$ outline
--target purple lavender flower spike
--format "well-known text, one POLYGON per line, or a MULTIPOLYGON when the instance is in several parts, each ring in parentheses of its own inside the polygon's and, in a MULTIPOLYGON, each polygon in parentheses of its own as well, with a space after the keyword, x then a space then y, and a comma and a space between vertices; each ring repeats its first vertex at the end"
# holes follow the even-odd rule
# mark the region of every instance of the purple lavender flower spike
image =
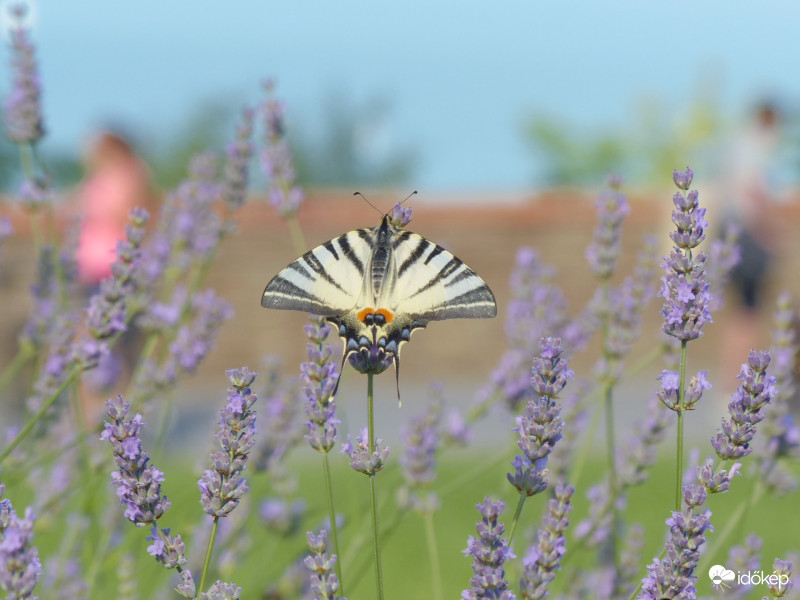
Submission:
POLYGON ((470 581, 471 588, 462 592, 461 600, 475 600, 486 598, 501 600, 513 600, 516 596, 509 590, 505 576, 504 563, 515 555, 507 543, 507 539, 502 537, 505 529, 499 518, 505 507, 502 501, 493 502, 487 497, 484 502, 476 505, 482 516, 476 527, 479 537, 470 536, 464 554, 473 557, 473 576, 470 581))
POLYGON ((431 515, 440 507, 436 493, 427 489, 436 478, 436 453, 441 444, 439 433, 442 405, 441 390, 434 390, 434 400, 425 412, 412 418, 406 427, 401 430, 401 435, 404 446, 404 453, 400 460, 406 485, 398 491, 398 503, 405 508, 412 508, 423 515, 431 515))
POLYGON ((26 509, 24 518, 19 518, 10 501, 2 498, 6 487, 0 482, 0 591, 4 592, 6 598, 23 599, 37 599, 33 594, 34 590, 42 574, 42 568, 37 549, 33 544, 33 526, 36 517, 30 508, 26 509))
POLYGON ((548 502, 548 512, 544 515, 538 533, 537 543, 532 546, 523 562, 524 566, 522 576, 520 580, 520 591, 522 598, 543 600, 549 597, 550 593, 549 586, 556 576, 555 571, 560 569, 561 560, 566 551, 566 547, 564 534, 570 522, 569 515, 572 510, 570 500, 574 492, 574 487, 560 483, 555 488, 555 497, 548 502))
POLYGON ((241 598, 242 588, 233 583, 225 583, 219 580, 217 580, 209 589, 207 592, 202 592, 200 596, 200 600, 238 600, 241 598))
POLYGON ((586 251, 586 257, 593 273, 600 279, 607 279, 614 273, 621 246, 621 226, 630 209, 626 196, 617 190, 621 184, 621 178, 615 176, 609 180, 613 190, 604 192, 595 204, 598 215, 598 224, 594 232, 594 236, 586 251))
POLYGON ((165 478, 161 471, 149 464, 150 457, 142 447, 140 436, 141 429, 144 425, 140 413, 131 419, 126 418, 130 407, 120 394, 116 399, 106 401, 106 414, 111 421, 107 421, 100 439, 110 442, 119 471, 112 472, 112 482, 117 490, 121 505, 126 506, 125 516, 139 528, 154 524, 170 507, 167 497, 161 495, 161 484, 165 478))
MULTIPOLYGON (((754 571, 760 570, 761 562, 759 554, 763 546, 763 541, 755 535, 750 535, 742 546, 735 546, 730 549, 728 558, 724 563, 725 567, 735 572, 754 571)), ((725 590, 725 597, 737 600, 744 597, 751 591, 752 587, 744 584, 725 590)))
MULTIPOLYGON (((705 267, 706 255, 701 252, 694 254, 693 250, 706 238, 705 230, 708 226, 705 217, 705 209, 699 207, 697 190, 693 190, 685 196, 681 191, 674 194, 673 201, 676 208, 672 214, 672 220, 677 229, 669 234, 675 246, 661 267, 666 271, 659 294, 665 301, 660 313, 664 319, 662 330, 667 334, 684 342, 699 338, 702 334, 705 323, 712 321, 710 309, 711 295, 709 291, 709 282, 705 267)), ((691 169, 683 173, 675 172, 674 177, 677 186, 684 190, 688 189, 681 186, 691 184, 692 176, 691 169)))
POLYGON ((769 403, 776 394, 775 377, 766 375, 766 369, 770 362, 770 352, 751 350, 748 357, 748 362, 742 365, 741 373, 737 378, 742 382, 734 393, 728 407, 730 420, 723 418, 717 434, 711 438, 712 446, 720 458, 736 460, 748 455, 753 451, 750 444, 756 432, 756 424, 765 419, 765 411, 761 410, 769 403))
POLYGON ((311 323, 303 328, 308 338, 307 353, 310 360, 301 364, 302 378, 304 383, 303 392, 306 398, 305 411, 309 418, 306 424, 308 431, 305 436, 311 447, 320 452, 328 452, 336 443, 336 427, 340 422, 335 416, 336 406, 334 394, 339 376, 336 364, 331 360, 332 346, 324 344, 333 327, 326 322, 324 317, 310 315, 311 323))
POLYGON ((541 355, 534 359, 532 386, 539 399, 529 400, 524 414, 516 419, 519 436, 518 445, 524 454, 516 457, 512 463, 515 471, 507 474, 508 481, 521 493, 531 496, 547 488, 547 458, 557 441, 561 439, 564 425, 560 418, 561 407, 555 400, 573 374, 567 367, 568 361, 562 357, 561 342, 559 338, 542 338, 540 341, 541 355))
POLYGON ((389 453, 389 447, 382 447, 382 439, 375 439, 375 451, 370 455, 369 448, 369 435, 368 430, 365 426, 356 440, 356 444, 354 446, 349 433, 347 437, 347 442, 343 443, 341 453, 349 456, 351 468, 367 475, 372 476, 383 469, 389 453))
POLYGON ((255 444, 255 413, 252 408, 257 398, 251 391, 250 386, 256 378, 256 373, 252 372, 246 367, 229 370, 225 373, 232 385, 228 390, 228 403, 219 413, 219 429, 215 436, 221 448, 211 454, 213 468, 205 471, 198 483, 201 493, 201 505, 206 513, 215 517, 226 516, 238 506, 240 499, 249 489, 241 473, 246 467, 249 452, 255 444))
POLYGON ((307 532, 307 541, 312 554, 304 558, 304 564, 311 573, 311 593, 317 598, 331 600, 346 600, 346 598, 335 595, 339 590, 339 582, 334 570, 338 558, 335 554, 330 557, 327 551, 327 530, 322 529, 317 536, 311 532, 307 532))
POLYGON ((785 597, 794 586, 794 582, 791 577, 793 568, 793 562, 776 558, 773 564, 773 574, 777 576, 777 582, 768 585, 771 594, 776 597, 785 597))
POLYGON ((293 166, 292 150, 286 137, 284 117, 285 113, 285 105, 274 97, 274 82, 267 82, 264 86, 267 96, 262 109, 265 127, 264 148, 261 155, 261 166, 269 181, 267 193, 268 200, 277 210, 281 217, 288 218, 295 215, 304 199, 304 195, 300 187, 295 185, 295 172, 293 166))
POLYGON ((244 203, 246 199, 249 178, 248 171, 249 164, 253 151, 253 145, 251 141, 253 129, 254 109, 247 108, 242 111, 241 121, 237 128, 236 140, 227 147, 227 160, 223 169, 223 194, 228 209, 234 211, 240 208, 244 203))
POLYGON ((193 600, 197 597, 195 584, 190 570, 185 569, 180 571, 181 582, 175 587, 178 594, 185 598, 193 600))
POLYGON ((151 525, 151 535, 145 539, 154 542, 147 549, 148 554, 154 557, 163 566, 168 569, 181 567, 188 562, 185 556, 185 546, 180 535, 172 536, 169 528, 160 529, 155 525, 151 525))
POLYGON ((667 542, 664 558, 655 558, 648 568, 648 575, 642 580, 643 586, 637 598, 647 600, 659 600, 666 598, 689 600, 696 597, 695 585, 697 578, 694 573, 700 556, 700 547, 706 542, 705 531, 714 529, 710 523, 710 511, 701 511, 697 508, 705 502, 706 494, 702 486, 684 486, 684 499, 688 508, 683 512, 675 511, 666 522, 670 531, 670 536, 667 542))
POLYGON ((693 178, 694 173, 688 165, 684 172, 673 170, 673 181, 678 188, 684 190, 688 190, 691 185, 693 178))
POLYGON ((406 227, 411 221, 413 209, 410 207, 404 208, 400 203, 396 203, 391 212, 391 221, 394 226, 400 228, 406 227))
POLYGON ((11 93, 4 103, 4 119, 8 138, 13 142, 19 144, 34 144, 45 134, 41 106, 41 87, 34 47, 23 24, 27 9, 25 5, 20 3, 11 7, 9 13, 14 22, 9 32, 12 46, 12 61, 13 83, 11 93))

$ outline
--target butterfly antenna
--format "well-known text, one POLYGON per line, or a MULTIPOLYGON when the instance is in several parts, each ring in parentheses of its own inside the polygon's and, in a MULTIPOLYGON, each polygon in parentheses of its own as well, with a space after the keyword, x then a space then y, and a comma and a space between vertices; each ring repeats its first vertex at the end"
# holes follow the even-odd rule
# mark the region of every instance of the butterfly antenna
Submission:
POLYGON ((394 354, 394 360, 396 375, 396 383, 398 402, 398 407, 402 407, 402 404, 400 396, 399 385, 399 356, 394 354))
POLYGON ((404 200, 399 203, 401 205, 402 205, 412 197, 418 193, 415 189, 414 191, 407 196, 404 200))
POLYGON ((352 195, 357 196, 359 196, 370 206, 383 216, 384 213, 383 213, 368 200, 366 198, 363 194, 359 192, 356 192, 352 195))

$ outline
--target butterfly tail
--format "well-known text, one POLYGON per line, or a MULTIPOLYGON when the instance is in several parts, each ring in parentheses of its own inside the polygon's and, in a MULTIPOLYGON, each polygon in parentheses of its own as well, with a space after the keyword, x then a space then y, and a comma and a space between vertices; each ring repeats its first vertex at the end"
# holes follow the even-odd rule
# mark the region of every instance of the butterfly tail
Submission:
POLYGON ((395 354, 393 363, 394 361, 396 376, 396 384, 398 403, 398 407, 402 407, 402 405, 399 388, 399 355, 395 354))

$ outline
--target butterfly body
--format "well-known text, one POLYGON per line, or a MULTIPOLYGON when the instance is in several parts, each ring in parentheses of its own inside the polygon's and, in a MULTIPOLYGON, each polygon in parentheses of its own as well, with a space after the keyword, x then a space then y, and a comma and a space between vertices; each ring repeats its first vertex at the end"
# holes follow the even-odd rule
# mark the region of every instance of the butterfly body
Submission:
POLYGON ((434 242, 396 226, 388 213, 377 227, 354 230, 329 241, 308 252, 281 271, 267 285, 261 300, 262 307, 305 311, 323 316, 336 325, 345 345, 344 355, 358 371, 380 373, 393 363, 398 366, 400 349, 414 330, 425 327, 429 321, 457 318, 488 318, 496 316, 497 311, 494 296, 485 282, 459 259, 434 242))

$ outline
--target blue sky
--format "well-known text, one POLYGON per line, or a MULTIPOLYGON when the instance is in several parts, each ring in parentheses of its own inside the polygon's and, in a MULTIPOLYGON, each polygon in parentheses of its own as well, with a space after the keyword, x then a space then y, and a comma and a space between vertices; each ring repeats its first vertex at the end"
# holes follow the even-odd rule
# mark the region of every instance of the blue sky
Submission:
MULTIPOLYGON (((799 96, 800 80, 796 75, 800 2, 733 3, 718 1, 629 2, 455 1, 407 0, 402 3, 380 3, 357 0, 276 2, 268 0, 181 0, 133 2, 38 0, 34 38, 39 48, 50 136, 46 143, 60 149, 78 147, 94 126, 110 121, 123 122, 157 145, 203 100, 214 99, 236 106, 257 100, 261 79, 275 78, 296 126, 311 131, 320 124, 323 103, 335 92, 359 106, 377 97, 390 102, 390 111, 370 151, 411 147, 420 152, 415 188, 437 191, 511 191, 536 183, 534 159, 520 131, 528 115, 547 113, 590 131, 625 125, 638 100, 650 96, 679 113, 702 85, 713 84, 726 112, 737 115, 760 90, 780 94, 790 102, 799 96)), ((3 69, 1 89, 7 89, 8 51, 3 47, 0 59, 3 69)))

